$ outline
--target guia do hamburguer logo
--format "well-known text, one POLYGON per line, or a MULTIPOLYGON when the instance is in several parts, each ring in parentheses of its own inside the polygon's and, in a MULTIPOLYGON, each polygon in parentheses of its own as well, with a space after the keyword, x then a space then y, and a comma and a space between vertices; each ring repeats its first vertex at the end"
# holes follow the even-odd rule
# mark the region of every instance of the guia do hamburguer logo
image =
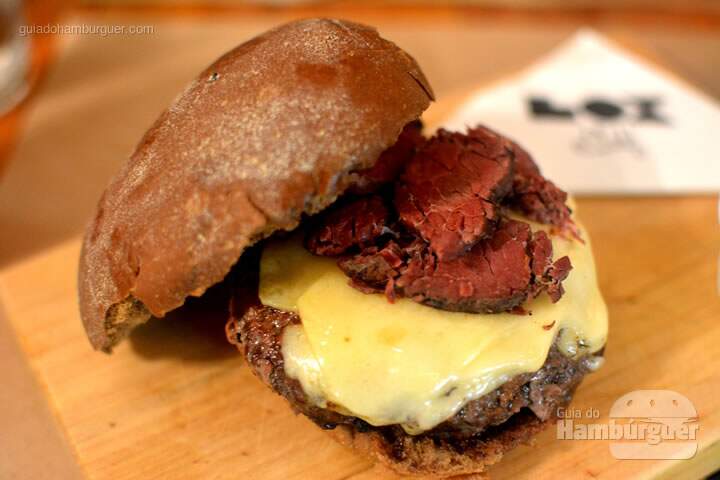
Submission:
POLYGON ((696 408, 688 398, 677 392, 666 390, 638 390, 626 394, 615 401, 610 410, 607 420, 601 420, 600 409, 592 408, 584 410, 568 408, 558 410, 557 438, 561 440, 595 441, 600 440, 609 441, 610 454, 619 459, 656 459, 679 460, 692 458, 697 450, 697 436, 700 425, 696 408))

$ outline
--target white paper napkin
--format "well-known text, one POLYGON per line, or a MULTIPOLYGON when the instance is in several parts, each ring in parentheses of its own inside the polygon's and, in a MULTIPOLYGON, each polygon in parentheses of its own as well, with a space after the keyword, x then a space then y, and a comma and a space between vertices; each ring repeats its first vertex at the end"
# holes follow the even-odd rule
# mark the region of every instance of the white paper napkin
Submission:
POLYGON ((459 129, 483 123, 517 140, 531 152, 546 174, 564 188, 576 193, 611 193, 624 194, 701 192, 720 191, 720 107, 714 100, 590 30, 580 30, 571 38, 519 75, 504 83, 479 93, 469 99, 443 124, 446 128, 459 129))

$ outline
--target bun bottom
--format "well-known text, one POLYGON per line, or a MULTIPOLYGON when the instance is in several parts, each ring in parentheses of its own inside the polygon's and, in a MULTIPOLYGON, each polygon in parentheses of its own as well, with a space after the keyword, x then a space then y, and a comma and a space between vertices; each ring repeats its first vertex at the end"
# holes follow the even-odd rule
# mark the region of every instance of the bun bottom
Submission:
POLYGON ((529 412, 521 411, 503 424, 487 431, 479 438, 458 443, 445 442, 422 436, 418 437, 407 435, 397 438, 388 438, 376 430, 361 432, 348 425, 339 425, 329 432, 339 443, 375 460, 397 473, 404 475, 421 476, 428 475, 436 478, 477 479, 487 478, 486 469, 501 460, 505 453, 521 444, 531 444, 535 435, 543 430, 558 418, 554 415, 543 421, 529 412))

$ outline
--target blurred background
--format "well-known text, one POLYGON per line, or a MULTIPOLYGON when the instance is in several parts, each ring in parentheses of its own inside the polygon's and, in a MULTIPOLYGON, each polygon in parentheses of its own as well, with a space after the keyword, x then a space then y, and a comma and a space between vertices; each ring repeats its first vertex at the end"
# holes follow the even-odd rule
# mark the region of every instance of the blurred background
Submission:
POLYGON ((720 2, 709 0, 654 1, 646 0, 502 0, 351 2, 280 0, 0 0, 0 267, 79 234, 110 176, 131 151, 141 134, 198 70, 231 47, 269 27, 294 18, 314 16, 344 17, 377 26, 382 34, 410 52, 419 61, 442 101, 502 80, 524 68, 568 38, 580 27, 591 27, 715 99, 720 98, 720 2))
MULTIPOLYGON (((720 0, 464 0, 435 2, 415 0, 341 2, 289 0, 0 0, 0 271, 64 243, 77 242, 107 182, 127 158, 146 129, 199 71, 232 47, 273 26, 297 18, 318 16, 339 17, 370 24, 415 57, 432 84, 439 102, 427 114, 436 120, 473 93, 499 86, 567 42, 580 29, 589 29, 651 65, 655 72, 689 89, 714 116, 720 99, 720 0)), ((674 314, 693 315, 706 306, 705 319, 717 320, 716 262, 719 242, 716 190, 658 196, 656 192, 585 196, 578 201, 594 240, 601 285, 615 319, 648 319, 648 310, 668 318, 674 314), (645 299, 654 292, 662 300, 645 299)), ((0 465, 21 474, 14 478, 71 478, 59 473, 62 461, 50 444, 63 442, 33 423, 28 394, 5 383, 0 396, 6 395, 0 423, 0 465), (3 458, 12 459, 13 465, 3 465, 3 458)), ((622 332, 613 331, 615 371, 624 371, 636 362, 638 349, 622 348, 622 332)), ((679 138, 681 153, 674 158, 679 169, 690 156, 702 155, 704 146, 679 138)), ((705 461, 702 472, 682 478, 698 478, 717 468, 717 458, 705 461)), ((706 122, 703 137, 714 141, 720 124, 706 122)), ((661 340, 647 352, 664 351, 674 343, 661 340)), ((12 372, 8 357, 0 343, 0 364, 12 372)), ((69 278, 75 273, 49 271, 47 275, 69 278)), ((624 78, 613 78, 622 94, 624 78)), ((28 285, 28 295, 39 296, 34 285, 28 285)), ((664 329, 637 321, 651 331, 664 329)), ((688 331, 668 331, 684 338, 688 331)), ((697 336, 713 334, 697 328, 697 336)), ((638 381, 628 378, 628 389, 638 381)))

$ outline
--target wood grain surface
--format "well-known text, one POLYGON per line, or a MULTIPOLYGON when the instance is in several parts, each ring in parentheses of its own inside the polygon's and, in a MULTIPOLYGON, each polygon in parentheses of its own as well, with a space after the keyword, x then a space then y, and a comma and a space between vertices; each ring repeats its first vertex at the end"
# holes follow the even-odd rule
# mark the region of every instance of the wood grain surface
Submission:
MULTIPOLYGON (((90 350, 77 314, 75 284, 78 236, 101 190, 151 121, 196 72, 229 47, 285 17, 272 14, 246 22, 236 19, 195 22, 153 20, 157 36, 126 38, 73 37, 60 39, 59 60, 28 113, 27 126, 0 190, 0 302, 19 349, 60 428, 59 433, 88 479, 203 478, 297 479, 394 478, 390 474, 345 450, 304 418, 295 416, 283 401, 255 380, 224 338, 222 316, 194 308, 142 326, 111 357, 90 350)), ((556 441, 553 430, 541 435, 535 447, 521 447, 491 472, 494 478, 699 478, 720 467, 720 300, 717 275, 720 238, 716 197, 658 198, 614 198, 579 198, 579 212, 593 238, 601 285, 610 309, 611 328, 604 369, 586 379, 572 405, 578 409, 598 408, 605 420, 611 404, 621 395, 636 389, 668 388, 690 397, 700 414, 700 452, 690 461, 621 461, 611 458, 606 441, 556 441)), ((570 34, 577 24, 561 22, 545 26, 449 20, 431 25, 376 18, 358 19, 379 25, 382 33, 416 55, 442 100, 428 115, 437 120, 457 94, 517 70, 570 34), (501 55, 476 45, 495 45, 501 55)), ((640 44, 695 83, 717 89, 717 71, 706 68, 720 52, 720 36, 708 31, 660 31, 605 23, 604 31, 640 44), (702 44, 707 53, 693 53, 702 44)), ((141 18, 81 17, 80 22, 146 23, 141 18)), ((43 451, 27 444, 30 460, 43 451)))
MULTIPOLYGON (((305 418, 295 416, 283 401, 255 379, 223 338, 223 315, 203 314, 201 308, 153 321, 139 328, 111 357, 91 351, 80 325, 76 304, 75 279, 78 242, 73 240, 33 259, 11 267, 0 274, 0 299, 32 368, 42 383, 81 465, 89 478, 145 479, 150 478, 299 478, 333 479, 354 478, 393 478, 335 443, 305 418)), ((677 199, 579 199, 579 211, 595 243, 601 286, 609 306, 611 322, 606 365, 582 384, 572 406, 579 409, 597 408, 605 422, 610 406, 621 395, 637 389, 672 389, 690 398, 700 414, 700 454, 688 461, 613 460, 606 441, 557 441, 552 429, 541 435, 535 448, 523 447, 511 453, 497 468, 492 469, 492 478, 660 478, 697 478, 720 467, 720 308, 716 282, 718 253, 717 198, 677 199)))

